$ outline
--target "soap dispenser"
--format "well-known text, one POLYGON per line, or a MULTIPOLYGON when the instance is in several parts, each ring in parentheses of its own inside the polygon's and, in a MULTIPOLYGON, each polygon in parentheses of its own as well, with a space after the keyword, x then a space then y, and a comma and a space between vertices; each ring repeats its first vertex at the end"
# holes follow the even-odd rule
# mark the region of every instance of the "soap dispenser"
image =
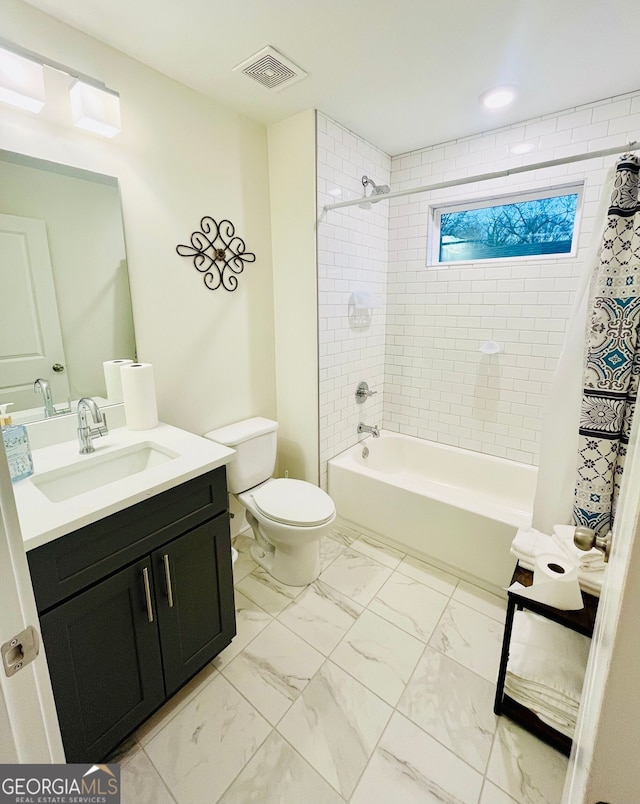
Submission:
POLYGON ((34 471, 32 458, 26 426, 19 424, 13 425, 11 416, 7 414, 7 408, 14 403, 1 403, 0 408, 0 427, 3 437, 11 479, 15 481, 32 475, 34 471))

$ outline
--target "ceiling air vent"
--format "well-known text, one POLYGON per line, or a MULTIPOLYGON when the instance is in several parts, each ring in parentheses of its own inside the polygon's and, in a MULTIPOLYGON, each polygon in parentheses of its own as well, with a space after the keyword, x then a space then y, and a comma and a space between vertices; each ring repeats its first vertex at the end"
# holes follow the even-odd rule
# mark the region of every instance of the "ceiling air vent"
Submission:
POLYGON ((268 89, 278 91, 285 88, 306 77, 307 73, 272 47, 267 46, 232 69, 235 71, 239 71, 258 82, 268 89))

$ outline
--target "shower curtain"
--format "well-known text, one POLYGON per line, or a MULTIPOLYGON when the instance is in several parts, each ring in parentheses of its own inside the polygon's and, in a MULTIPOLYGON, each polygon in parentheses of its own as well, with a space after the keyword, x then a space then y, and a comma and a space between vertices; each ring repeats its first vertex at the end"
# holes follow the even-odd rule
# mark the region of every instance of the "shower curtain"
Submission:
POLYGON ((637 340, 640 320, 640 207, 638 195, 640 159, 634 155, 625 155, 618 162, 606 225, 591 293, 586 355, 578 436, 578 455, 573 516, 575 524, 589 526, 599 535, 605 535, 612 525, 628 446, 640 375, 640 345, 637 340))
POLYGON ((578 431, 584 370, 585 346, 590 290, 599 265, 599 256, 610 199, 609 189, 613 183, 615 171, 613 165, 608 172, 598 208, 589 244, 587 248, 571 317, 545 408, 542 424, 538 478, 533 513, 533 527, 545 533, 551 533, 554 525, 572 522, 579 435, 578 431))

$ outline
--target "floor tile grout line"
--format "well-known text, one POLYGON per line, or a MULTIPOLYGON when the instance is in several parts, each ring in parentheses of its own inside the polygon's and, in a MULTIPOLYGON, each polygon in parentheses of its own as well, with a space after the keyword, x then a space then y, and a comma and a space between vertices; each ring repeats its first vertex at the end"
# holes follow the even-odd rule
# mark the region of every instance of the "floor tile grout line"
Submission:
MULTIPOLYGON (((256 605, 268 614, 273 618, 277 617, 283 611, 292 603, 293 603, 296 598, 291 599, 286 605, 275 614, 268 610, 264 608, 261 604, 256 602, 253 598, 250 593, 242 589, 238 589, 238 591, 250 600, 256 605)), ((298 597, 305 592, 302 591, 297 597, 298 597)))
MULTIPOLYGON (((254 639, 262 633, 271 623, 268 623, 257 633, 252 636, 245 645, 241 648, 239 652, 229 659, 220 667, 216 666, 215 662, 224 651, 223 651, 207 664, 211 665, 220 673, 224 667, 228 666, 242 651, 252 643, 254 639)), ((272 623, 276 618, 269 614, 270 618, 272 623)), ((227 648, 231 646, 232 642, 227 647, 227 648)))
MULTIPOLYGON (((284 613, 289 607, 287 607, 274 618, 284 626, 288 628, 291 632, 299 637, 309 645, 314 648, 328 659, 328 654, 326 654, 315 645, 314 645, 302 634, 295 631, 286 624, 286 623, 279 619, 280 615, 284 613)), ((345 598, 350 604, 359 606, 363 611, 367 608, 348 597, 338 590, 336 590, 324 581, 319 582, 328 586, 333 591, 345 598)), ((355 624, 363 612, 360 611, 354 621, 355 624)), ((332 649, 331 647, 331 653, 343 638, 341 635, 340 639, 332 649)), ((318 583, 319 579, 313 582, 307 588, 307 589, 314 584, 318 583)), ((353 626, 347 626, 347 632, 351 627, 353 626)))
POLYGON ((234 784, 270 737, 275 730, 272 726, 271 729, 265 737, 259 744, 256 749, 247 760, 222 793, 212 804, 223 804, 223 799, 234 784))
MULTIPOLYGON (((492 781, 488 776, 489 767, 493 753, 496 742, 498 729, 500 722, 498 718, 500 716, 496 716, 497 718, 496 728, 494 731, 491 747, 487 761, 484 773, 483 790, 486 785, 487 780, 492 781)), ((500 786, 496 784, 498 787, 500 786)))
POLYGON ((370 764, 372 759, 375 755, 382 740, 396 711, 395 708, 391 708, 391 711, 376 743, 367 759, 367 760, 355 784, 347 801, 351 802, 355 793, 365 774, 370 764))
MULTIPOLYGON (((390 578, 393 573, 393 570, 390 570, 390 575, 385 578, 382 582, 379 588, 374 592, 372 597, 366 604, 349 595, 343 591, 326 579, 322 579, 322 574, 317 578, 322 581, 336 591, 337 591, 344 595, 354 602, 366 608, 373 599, 375 598, 382 587, 390 578)), ((390 568, 379 565, 386 569, 390 569, 390 568)))
MULTIPOLYGON (((451 598, 451 602, 464 607, 472 611, 476 614, 480 615, 487 618, 487 619, 500 624, 504 627, 504 621, 501 621, 494 617, 476 609, 464 602, 458 599, 451 598)), ((506 604, 505 606, 505 613, 506 611, 506 604)))
MULTIPOLYGON (((455 576, 428 563, 407 554, 401 554, 404 556, 395 567, 391 567, 375 558, 369 554, 357 550, 357 548, 354 548, 355 551, 377 563, 381 566, 391 570, 391 574, 397 572, 405 577, 407 577, 416 582, 421 584, 426 587, 441 594, 445 597, 452 599, 455 592, 459 584, 462 579, 458 578, 455 576), (449 575, 453 578, 456 578, 456 582, 449 592, 445 592, 440 588, 436 588, 436 586, 425 582, 425 581, 412 575, 401 569, 402 564, 406 558, 411 558, 432 569, 445 575, 449 575)), ((333 563, 341 556, 337 556, 333 563)), ((390 575, 383 584, 390 579, 390 575)), ((324 569, 321 574, 325 573, 324 569)), ((352 543, 349 547, 353 547, 352 543)))
POLYGON ((327 783, 345 803, 346 804, 348 800, 344 798, 341 792, 318 771, 298 750, 293 743, 274 726, 274 730, 282 740, 286 742, 291 748, 302 760, 316 774, 327 783))
MULTIPOLYGON (((427 643, 426 647, 451 661, 474 675, 478 678, 495 687, 497 681, 492 681, 483 676, 471 667, 469 667, 457 659, 449 655, 434 645, 427 643)), ((496 669, 496 677, 498 671, 496 669)))
MULTIPOLYGON (((322 658, 322 662, 318 668, 306 683, 295 698, 291 700, 284 712, 280 716, 274 725, 249 698, 234 682, 233 679, 228 677, 224 672, 230 665, 244 653, 245 648, 226 665, 220 672, 224 677, 247 701, 273 728, 276 728, 282 719, 318 673, 320 669, 328 659, 325 655, 305 642, 307 646, 315 650, 322 658)), ((301 637, 294 632, 287 629, 293 636, 303 641, 301 637)), ((279 623, 282 627, 286 628, 283 623, 279 623)))
MULTIPOLYGON (((181 690, 184 690, 186 686, 197 678, 207 667, 211 666, 215 672, 197 691, 187 696, 186 700, 174 707, 170 716, 156 732, 143 744, 137 737, 135 738, 144 751, 147 745, 161 733, 175 718, 179 714, 199 696, 221 672, 213 665, 213 659, 189 680, 175 695, 179 694, 181 690)), ((145 723, 161 710, 162 706, 153 713, 148 718, 145 723)), ((164 705, 172 701, 173 695, 164 705)), ((134 733, 135 736, 144 723, 143 724, 134 733)))
MULTIPOLYGON (((235 593, 236 591, 240 594, 247 598, 249 602, 256 606, 264 613, 272 617, 273 619, 274 615, 273 615, 265 609, 258 603, 251 598, 234 584, 234 604, 235 602, 235 593)), ((234 609, 237 613, 238 610, 234 605, 234 609)))
POLYGON ((145 755, 147 759, 156 773, 175 804, 178 804, 177 799, 168 783, 158 767, 155 764, 149 755, 142 746, 142 751, 145 755))
MULTIPOLYGON (((380 700, 382 702, 390 709, 390 713, 382 729, 380 736, 370 754, 368 757, 362 772, 359 776, 348 799, 346 799, 338 789, 326 778, 322 772, 314 768, 319 775, 328 782, 333 789, 337 790, 338 794, 347 802, 349 802, 355 792, 365 770, 374 754, 383 735, 387 728, 393 714, 396 711, 394 706, 393 706, 383 699, 361 681, 332 661, 327 657, 314 676, 319 674, 325 664, 329 663, 351 677, 350 678, 365 688, 370 693, 380 700)), ((279 721, 280 724, 285 715, 279 721)), ((277 732, 282 735, 276 727, 277 732)))

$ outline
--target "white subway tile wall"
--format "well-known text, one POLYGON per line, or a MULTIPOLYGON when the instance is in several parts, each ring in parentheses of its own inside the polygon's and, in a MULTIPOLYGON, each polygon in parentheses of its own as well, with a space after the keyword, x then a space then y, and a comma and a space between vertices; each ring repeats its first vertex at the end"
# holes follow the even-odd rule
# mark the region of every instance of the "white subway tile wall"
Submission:
POLYGON ((318 250, 319 358, 320 428, 320 473, 322 486, 326 488, 326 460, 358 441, 357 426, 359 421, 382 426, 385 365, 386 293, 389 229, 389 202, 374 204, 368 210, 356 206, 320 215, 324 204, 363 197, 362 175, 366 175, 378 184, 389 184, 391 161, 389 156, 319 112, 317 118, 317 134, 318 250), (352 294, 358 291, 369 292, 380 301, 380 307, 363 310, 354 308, 352 294), (355 393, 358 382, 367 381, 371 389, 378 392, 361 405, 356 404, 355 393))
POLYGON ((542 414, 595 224, 598 239, 603 221, 595 221, 601 193, 611 190, 606 178, 617 157, 600 158, 383 202, 366 211, 357 207, 320 214, 324 204, 361 195, 360 176, 365 173, 395 191, 616 146, 640 139, 640 92, 636 92, 391 158, 319 113, 318 117, 319 296, 321 421, 320 426, 321 477, 326 477, 326 460, 356 442, 355 428, 361 413, 366 423, 382 423, 385 428, 530 464, 537 464, 542 414), (585 188, 577 256, 573 258, 467 263, 449 267, 427 266, 430 206, 551 186, 584 180, 585 188), (368 289, 386 299, 386 308, 374 309, 369 327, 355 328, 348 314, 348 298, 353 289, 368 289), (366 379, 374 388, 385 392, 357 407, 353 395, 358 379, 366 379), (478 349, 485 340, 496 340, 503 350, 497 355, 482 355, 478 349), (526 141, 534 150, 515 156, 509 148, 526 141))

